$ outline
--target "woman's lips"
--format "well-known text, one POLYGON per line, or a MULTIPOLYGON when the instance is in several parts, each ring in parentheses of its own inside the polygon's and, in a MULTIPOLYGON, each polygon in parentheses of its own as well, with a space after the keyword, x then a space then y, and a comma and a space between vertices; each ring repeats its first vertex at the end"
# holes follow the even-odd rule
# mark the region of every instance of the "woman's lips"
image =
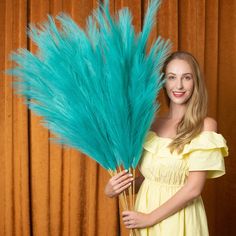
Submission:
POLYGON ((172 92, 175 97, 182 97, 185 93, 186 92, 172 92))

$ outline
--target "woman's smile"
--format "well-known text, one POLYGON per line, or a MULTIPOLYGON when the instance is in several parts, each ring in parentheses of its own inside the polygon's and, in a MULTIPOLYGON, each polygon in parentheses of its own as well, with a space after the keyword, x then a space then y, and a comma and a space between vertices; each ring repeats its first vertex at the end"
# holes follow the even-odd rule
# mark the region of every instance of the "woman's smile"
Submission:
POLYGON ((176 92, 174 91, 172 92, 175 97, 180 97, 184 96, 185 92, 176 92))

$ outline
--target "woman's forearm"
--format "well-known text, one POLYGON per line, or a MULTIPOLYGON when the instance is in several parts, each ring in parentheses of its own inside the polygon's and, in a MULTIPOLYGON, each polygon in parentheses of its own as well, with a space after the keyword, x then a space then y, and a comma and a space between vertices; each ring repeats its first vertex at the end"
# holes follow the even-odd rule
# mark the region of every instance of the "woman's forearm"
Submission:
MULTIPOLYGON (((197 184, 188 183, 183 186, 179 191, 163 204, 159 207, 153 211, 151 212, 151 216, 153 224, 156 224, 170 216, 174 214, 185 207, 193 200, 200 195, 204 185, 206 177, 206 173, 202 173, 198 175, 199 181, 198 179, 199 183, 197 184)), ((193 180, 193 181, 197 182, 194 180, 193 180)))
POLYGON ((198 197, 186 188, 184 187, 183 187, 171 198, 163 204, 158 208, 154 210, 151 214, 153 219, 154 224, 156 224, 170 216, 186 206, 187 204, 195 198, 198 197))

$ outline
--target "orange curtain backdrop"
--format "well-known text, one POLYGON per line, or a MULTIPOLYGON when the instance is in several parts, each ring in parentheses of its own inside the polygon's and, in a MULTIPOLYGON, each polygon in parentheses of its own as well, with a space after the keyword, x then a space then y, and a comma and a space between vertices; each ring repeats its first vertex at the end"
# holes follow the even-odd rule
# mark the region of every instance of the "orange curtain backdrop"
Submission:
MULTIPOLYGON (((22 98, 14 96, 11 87, 11 78, 2 74, 0 82, 0 193, 0 235, 91 235, 128 236, 128 232, 123 226, 119 217, 120 211, 117 200, 104 197, 104 187, 109 178, 108 173, 86 156, 72 149, 64 149, 47 141, 51 134, 39 124, 40 119, 26 109, 22 98)), ((151 39, 155 38, 157 34, 170 39, 173 43, 173 50, 186 50, 192 52, 198 60, 205 75, 209 96, 209 115, 218 121, 219 132, 223 134, 227 141, 230 151, 230 157, 226 158, 227 175, 219 179, 207 181, 203 196, 209 221, 210 235, 215 236, 227 235, 232 236, 236 234, 235 228, 233 224, 236 216, 236 186, 235 181, 236 165, 233 159, 236 153, 233 149, 235 142, 236 98, 235 94, 236 84, 236 69, 234 65, 236 52, 236 0, 164 0, 157 17, 158 21, 152 33, 151 39)), ((10 52, 20 47, 26 47, 35 53, 36 47, 26 37, 26 27, 29 22, 37 23, 45 21, 48 13, 54 15, 62 11, 68 12, 82 28, 85 24, 85 19, 98 4, 98 0, 0 0, 0 67, 1 71, 12 66, 8 58, 10 52)), ((138 32, 141 28, 144 12, 147 6, 147 0, 110 0, 112 11, 128 5, 134 16, 133 21, 138 32)), ((162 93, 160 97, 161 108, 160 112, 165 112, 167 108, 162 93)))

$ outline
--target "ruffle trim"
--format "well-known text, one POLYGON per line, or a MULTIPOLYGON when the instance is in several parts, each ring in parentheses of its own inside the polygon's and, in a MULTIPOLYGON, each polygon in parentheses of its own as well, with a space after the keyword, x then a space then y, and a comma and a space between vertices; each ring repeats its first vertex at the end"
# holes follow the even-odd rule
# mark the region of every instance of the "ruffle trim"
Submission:
POLYGON ((226 141, 222 135, 213 131, 204 131, 201 133, 190 142, 189 144, 185 145, 182 155, 190 154, 192 152, 198 150, 206 150, 217 149, 221 149, 222 155, 224 156, 228 156, 228 148, 226 144, 226 141))
MULTIPOLYGON (((202 150, 221 149, 222 155, 224 156, 228 156, 228 148, 226 144, 226 141, 222 135, 213 131, 202 131, 198 136, 193 139, 192 140, 189 144, 186 144, 182 152, 179 156, 184 157, 192 152, 202 150)), ((172 140, 171 138, 167 138, 156 136, 158 135, 154 132, 152 131, 148 131, 146 139, 144 145, 143 143, 143 148, 147 151, 151 153, 156 154, 155 153, 161 156, 171 155, 169 151, 168 145, 172 140)))

